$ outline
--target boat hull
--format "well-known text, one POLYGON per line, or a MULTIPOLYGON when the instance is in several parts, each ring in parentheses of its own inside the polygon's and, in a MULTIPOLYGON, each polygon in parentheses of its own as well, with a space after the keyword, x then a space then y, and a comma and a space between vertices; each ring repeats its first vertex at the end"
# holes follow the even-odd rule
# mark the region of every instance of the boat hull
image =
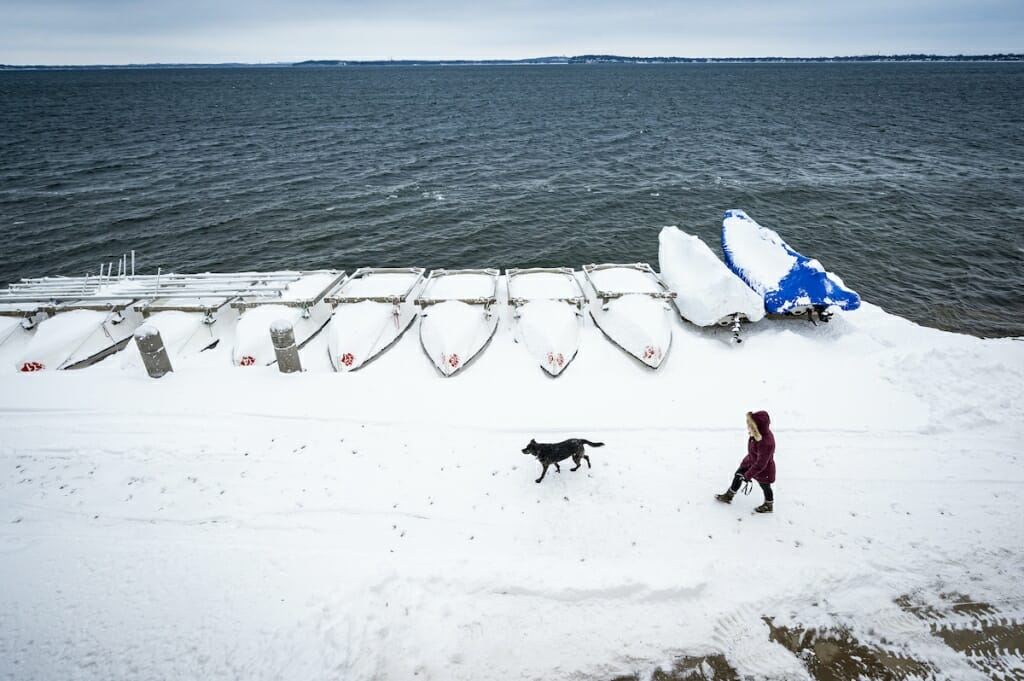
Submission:
POLYGON ((643 294, 627 294, 602 304, 596 301, 590 307, 591 315, 598 328, 616 345, 651 369, 658 369, 666 359, 671 346, 672 337, 670 308, 664 300, 649 297, 643 294))
POLYGON ((441 374, 446 377, 454 375, 468 366, 487 345, 496 331, 498 318, 490 309, 456 300, 448 300, 431 306, 421 315, 420 338, 424 351, 441 374))

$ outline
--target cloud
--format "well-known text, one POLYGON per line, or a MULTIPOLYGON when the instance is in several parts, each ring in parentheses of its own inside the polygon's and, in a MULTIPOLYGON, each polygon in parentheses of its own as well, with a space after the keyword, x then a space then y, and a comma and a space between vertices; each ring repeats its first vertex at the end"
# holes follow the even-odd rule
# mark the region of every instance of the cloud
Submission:
POLYGON ((175 2, 144 0, 6 0, 0 32, 0 63, 108 63, 198 61, 286 61, 309 58, 504 58, 589 53, 679 56, 823 56, 846 54, 928 52, 959 53, 1024 51, 1024 4, 1016 0, 908 0, 898 3, 876 0, 839 4, 805 0, 671 1, 667 0, 567 2, 439 0, 433 3, 391 0, 374 3, 348 1, 299 0, 289 3, 266 0, 182 0, 175 2))

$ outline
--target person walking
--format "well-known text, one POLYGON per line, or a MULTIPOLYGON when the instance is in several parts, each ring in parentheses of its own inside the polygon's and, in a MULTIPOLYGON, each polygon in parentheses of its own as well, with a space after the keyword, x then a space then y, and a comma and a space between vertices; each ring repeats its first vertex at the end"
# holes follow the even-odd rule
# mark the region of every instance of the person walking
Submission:
POLYGON ((742 483, 757 480, 764 494, 764 503, 753 510, 758 513, 773 513, 774 497, 771 484, 775 482, 776 468, 774 460, 775 444, 774 436, 770 429, 770 416, 765 410, 756 412, 747 412, 746 417, 748 432, 747 454, 734 474, 731 486, 723 493, 714 495, 717 500, 724 503, 730 503, 739 489, 742 483))

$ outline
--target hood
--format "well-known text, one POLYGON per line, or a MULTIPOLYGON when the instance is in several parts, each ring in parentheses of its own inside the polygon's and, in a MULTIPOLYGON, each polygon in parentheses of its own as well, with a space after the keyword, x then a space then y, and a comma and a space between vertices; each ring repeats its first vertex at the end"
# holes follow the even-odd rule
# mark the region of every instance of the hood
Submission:
POLYGON ((747 412, 746 416, 748 424, 752 433, 752 437, 757 441, 762 440, 764 433, 769 432, 770 420, 769 414, 765 411, 758 411, 756 412, 747 412))

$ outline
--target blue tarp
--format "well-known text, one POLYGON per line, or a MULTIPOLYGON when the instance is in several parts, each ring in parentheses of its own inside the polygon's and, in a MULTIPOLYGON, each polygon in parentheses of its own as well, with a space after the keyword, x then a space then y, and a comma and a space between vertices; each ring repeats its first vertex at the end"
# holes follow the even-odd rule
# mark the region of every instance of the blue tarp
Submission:
POLYGON ((724 214, 722 232, 722 246, 727 266, 756 291, 762 294, 767 313, 781 314, 832 307, 847 310, 857 309, 861 303, 859 295, 846 287, 837 276, 826 271, 818 261, 804 256, 787 245, 776 232, 759 225, 741 210, 729 210, 724 214))

